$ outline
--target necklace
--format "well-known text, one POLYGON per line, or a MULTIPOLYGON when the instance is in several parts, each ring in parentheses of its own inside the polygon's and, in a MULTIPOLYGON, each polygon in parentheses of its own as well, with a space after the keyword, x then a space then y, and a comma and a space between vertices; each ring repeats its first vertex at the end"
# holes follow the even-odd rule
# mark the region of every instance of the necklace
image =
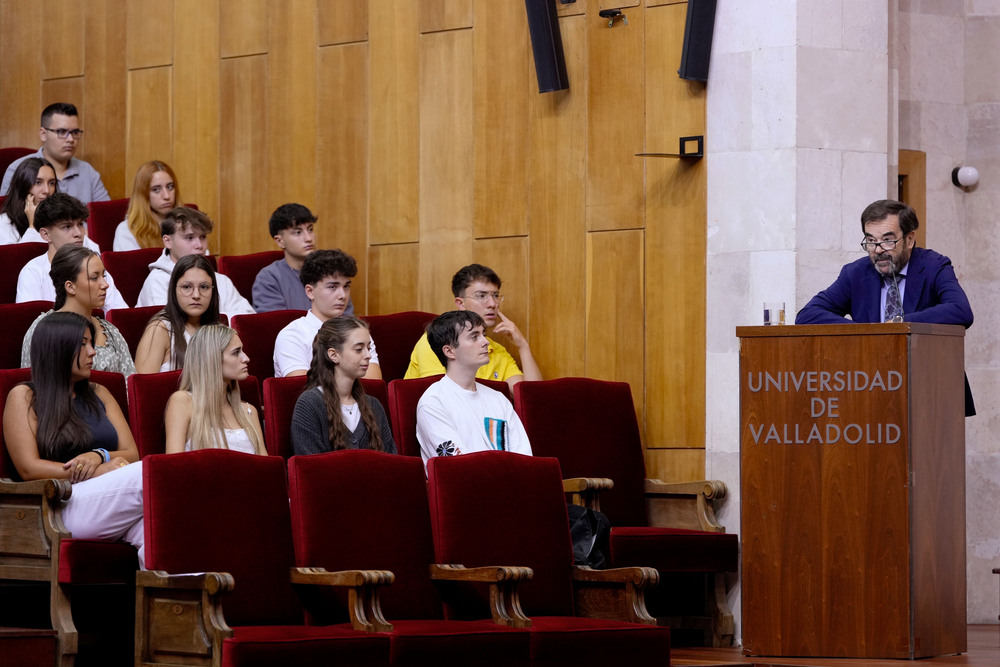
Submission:
POLYGON ((346 411, 349 416, 353 417, 358 407, 356 403, 351 405, 342 404, 342 408, 346 411))

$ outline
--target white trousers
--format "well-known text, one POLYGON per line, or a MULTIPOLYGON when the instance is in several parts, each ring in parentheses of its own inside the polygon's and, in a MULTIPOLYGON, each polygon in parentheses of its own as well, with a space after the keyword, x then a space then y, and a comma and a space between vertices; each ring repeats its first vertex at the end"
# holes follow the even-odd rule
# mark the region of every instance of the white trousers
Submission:
POLYGON ((140 567, 144 569, 144 533, 142 479, 142 465, 140 461, 73 485, 71 497, 62 507, 62 521, 74 538, 115 540, 123 539, 137 548, 140 567))

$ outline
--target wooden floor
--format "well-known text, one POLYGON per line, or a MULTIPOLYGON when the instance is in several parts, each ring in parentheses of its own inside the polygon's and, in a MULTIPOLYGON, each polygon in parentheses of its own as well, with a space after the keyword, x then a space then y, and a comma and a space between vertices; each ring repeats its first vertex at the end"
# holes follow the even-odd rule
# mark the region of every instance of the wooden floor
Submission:
POLYGON ((964 654, 922 659, 918 661, 857 659, 779 658, 743 657, 741 648, 676 648, 671 650, 671 666, 676 667, 720 667, 752 665, 756 667, 783 666, 822 667, 902 667, 911 663, 916 667, 961 666, 968 667, 1000 667, 1000 625, 969 625, 968 630, 968 652, 964 654))

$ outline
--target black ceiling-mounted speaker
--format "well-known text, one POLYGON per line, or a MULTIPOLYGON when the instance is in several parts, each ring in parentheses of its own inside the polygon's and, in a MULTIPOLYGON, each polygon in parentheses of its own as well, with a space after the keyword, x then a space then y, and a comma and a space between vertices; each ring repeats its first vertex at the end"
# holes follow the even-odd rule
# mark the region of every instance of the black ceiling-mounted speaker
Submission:
POLYGON ((680 68, 678 72, 680 78, 692 80, 707 81, 713 37, 716 8, 716 0, 688 0, 686 23, 680 68))
POLYGON ((529 28, 539 89, 540 93, 569 89, 568 80, 555 0, 525 0, 529 28))

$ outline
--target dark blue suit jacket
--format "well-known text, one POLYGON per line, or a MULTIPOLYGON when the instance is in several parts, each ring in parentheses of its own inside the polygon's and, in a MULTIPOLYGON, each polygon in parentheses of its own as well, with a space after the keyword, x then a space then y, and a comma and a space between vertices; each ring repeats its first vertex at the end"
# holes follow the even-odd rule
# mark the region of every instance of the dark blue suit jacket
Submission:
MULTIPOLYGON (((950 259, 931 250, 914 247, 907 267, 903 303, 904 321, 962 325, 967 329, 973 322, 973 314, 967 297, 957 280, 950 259)), ((845 266, 834 283, 811 299, 797 314, 795 324, 843 324, 848 314, 855 323, 881 323, 881 296, 882 278, 867 256, 845 266)), ((966 378, 965 387, 967 417, 976 414, 970 387, 966 378)))
MULTIPOLYGON (((950 259, 931 250, 914 247, 907 267, 904 292, 903 309, 905 321, 961 325, 967 328, 973 323, 973 314, 967 297, 957 280, 950 259)), ((867 256, 845 266, 834 283, 811 299, 797 314, 795 324, 815 324, 844 323, 844 317, 850 314, 852 321, 860 323, 877 323, 881 321, 881 298, 882 278, 867 256)))

